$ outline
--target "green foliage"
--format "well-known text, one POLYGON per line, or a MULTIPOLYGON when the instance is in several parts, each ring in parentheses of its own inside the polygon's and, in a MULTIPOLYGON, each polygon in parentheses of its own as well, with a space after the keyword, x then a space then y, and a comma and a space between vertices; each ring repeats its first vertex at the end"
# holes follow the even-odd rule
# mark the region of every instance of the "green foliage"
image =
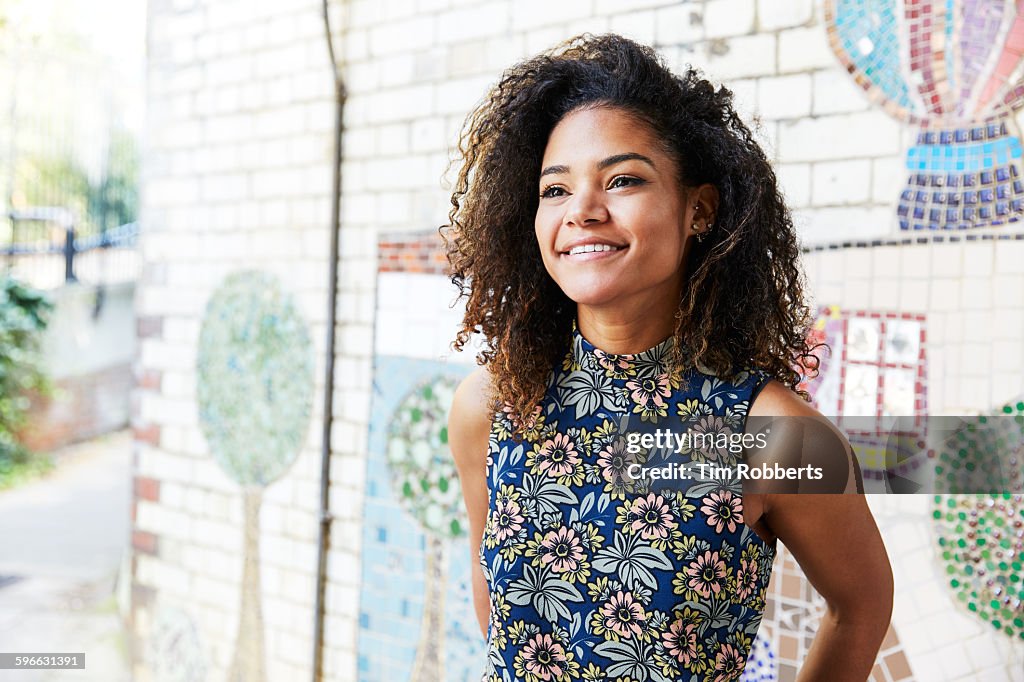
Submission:
POLYGON ((28 392, 33 391, 43 396, 52 394, 52 385, 39 366, 39 345, 54 305, 44 293, 33 289, 5 275, 0 275, 0 489, 11 486, 23 478, 49 468, 49 462, 31 457, 27 449, 15 439, 15 433, 24 426, 29 405, 28 392))
POLYGON ((138 199, 138 151, 135 139, 125 131, 113 130, 102 177, 94 182, 79 161, 72 157, 67 149, 62 155, 41 155, 27 156, 18 163, 16 175, 16 193, 24 206, 60 206, 69 210, 77 217, 76 231, 79 237, 89 236, 136 220, 138 199))
POLYGON ((138 184, 138 154, 136 142, 129 134, 123 131, 115 130, 112 134, 104 178, 98 185, 90 185, 88 197, 88 213, 92 221, 102 229, 115 227, 137 220, 138 184))

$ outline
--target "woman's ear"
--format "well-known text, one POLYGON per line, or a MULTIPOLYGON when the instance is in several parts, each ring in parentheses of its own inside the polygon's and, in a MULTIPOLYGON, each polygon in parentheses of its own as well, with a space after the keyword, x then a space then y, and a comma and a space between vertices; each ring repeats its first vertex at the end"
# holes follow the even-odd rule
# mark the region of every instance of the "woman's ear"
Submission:
POLYGON ((693 199, 692 204, 697 207, 695 213, 695 220, 702 222, 705 226, 716 223, 719 200, 719 193, 716 186, 706 183, 694 189, 692 197, 693 199))

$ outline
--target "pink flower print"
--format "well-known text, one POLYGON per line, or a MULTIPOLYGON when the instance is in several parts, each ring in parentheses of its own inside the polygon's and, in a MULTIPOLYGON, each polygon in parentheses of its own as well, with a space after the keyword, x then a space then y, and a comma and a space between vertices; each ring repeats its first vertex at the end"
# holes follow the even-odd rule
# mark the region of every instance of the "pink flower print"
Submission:
POLYGON ((570 438, 564 434, 556 434, 554 438, 547 440, 536 454, 535 461, 539 463, 540 470, 551 476, 559 477, 572 475, 580 459, 579 453, 570 438))
POLYGON ((636 459, 628 453, 624 439, 618 438, 600 452, 597 463, 604 480, 615 485, 620 485, 625 481, 628 465, 636 459))
POLYGON ((635 601, 631 593, 618 591, 603 605, 600 612, 603 619, 603 624, 606 629, 615 632, 622 637, 629 637, 640 635, 646 623, 646 617, 643 607, 635 601))
POLYGON ((736 590, 738 598, 743 601, 747 600, 755 591, 757 587, 757 562, 743 558, 745 559, 741 559, 740 568, 737 573, 736 586, 736 590))
POLYGON ((687 666, 698 657, 698 641, 695 623, 687 623, 681 618, 672 623, 662 637, 667 653, 685 666, 687 666))
POLYGON ((672 517, 669 505, 665 501, 662 496, 651 492, 646 497, 633 500, 625 518, 630 525, 631 532, 639 532, 642 539, 651 540, 667 540, 671 531, 677 527, 677 523, 672 517))
POLYGON ((520 653, 526 671, 544 681, 555 680, 561 678, 566 668, 567 659, 562 645, 553 639, 552 635, 538 633, 529 640, 520 653))
POLYGON ((550 565, 555 573, 578 570, 581 561, 584 557, 584 553, 580 539, 574 530, 563 526, 557 530, 548 532, 543 539, 538 550, 538 554, 543 564, 550 565))
POLYGON ((665 399, 670 396, 669 383, 669 377, 667 373, 663 373, 654 378, 644 378, 634 379, 626 382, 626 387, 630 392, 631 399, 637 404, 647 409, 661 409, 667 405, 665 399))
POLYGON ((696 449, 708 459, 715 460, 728 455, 728 437, 731 431, 722 416, 710 415, 701 418, 692 428, 691 438, 697 445, 696 449))
POLYGON ((499 542, 503 542, 514 536, 521 529, 524 518, 521 512, 521 508, 517 501, 509 499, 499 499, 495 509, 492 513, 492 520, 495 531, 495 537, 499 542))
POLYGON ((731 533, 735 532, 737 525, 743 523, 743 509, 741 499, 733 495, 732 491, 720 490, 714 492, 702 500, 701 511, 707 515, 707 522, 709 526, 714 526, 716 533, 722 533, 724 527, 731 533))
POLYGON ((717 551, 713 552, 708 550, 689 565, 685 570, 688 577, 687 586, 706 598, 714 594, 716 595, 723 589, 726 573, 725 563, 721 560, 717 551))
POLYGON ((716 656, 713 682, 728 682, 739 679, 745 664, 745 656, 736 647, 731 644, 725 643, 719 650, 716 656))
POLYGON ((620 378, 627 374, 630 369, 633 356, 626 354, 608 354, 598 348, 595 352, 598 363, 606 372, 610 376, 620 378))
POLYGON ((526 419, 520 419, 517 414, 511 414, 511 421, 514 427, 523 434, 530 434, 534 432, 537 426, 541 413, 541 405, 538 404, 526 419))

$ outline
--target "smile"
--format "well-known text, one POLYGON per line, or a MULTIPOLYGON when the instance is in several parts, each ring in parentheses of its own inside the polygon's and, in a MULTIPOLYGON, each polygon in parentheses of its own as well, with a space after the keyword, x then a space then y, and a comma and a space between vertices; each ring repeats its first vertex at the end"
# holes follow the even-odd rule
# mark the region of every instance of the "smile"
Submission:
POLYGON ((620 253, 625 251, 629 248, 625 246, 618 247, 610 245, 600 244, 592 244, 590 245, 578 246, 573 248, 569 251, 560 253, 562 258, 567 258, 574 262, 578 262, 596 260, 602 260, 616 257, 620 253))
POLYGON ((606 244, 590 244, 573 247, 568 253, 568 255, 576 255, 584 253, 614 251, 620 250, 624 247, 618 247, 606 244))

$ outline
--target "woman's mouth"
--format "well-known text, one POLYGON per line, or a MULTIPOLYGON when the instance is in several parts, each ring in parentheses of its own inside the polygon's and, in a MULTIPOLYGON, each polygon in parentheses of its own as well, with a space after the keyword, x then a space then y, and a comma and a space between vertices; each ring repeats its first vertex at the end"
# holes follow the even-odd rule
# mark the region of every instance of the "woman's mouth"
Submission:
POLYGON ((574 247, 568 251, 561 254, 562 257, 569 258, 574 261, 586 261, 611 257, 620 252, 624 251, 629 247, 623 246, 615 246, 607 244, 588 244, 574 247))

